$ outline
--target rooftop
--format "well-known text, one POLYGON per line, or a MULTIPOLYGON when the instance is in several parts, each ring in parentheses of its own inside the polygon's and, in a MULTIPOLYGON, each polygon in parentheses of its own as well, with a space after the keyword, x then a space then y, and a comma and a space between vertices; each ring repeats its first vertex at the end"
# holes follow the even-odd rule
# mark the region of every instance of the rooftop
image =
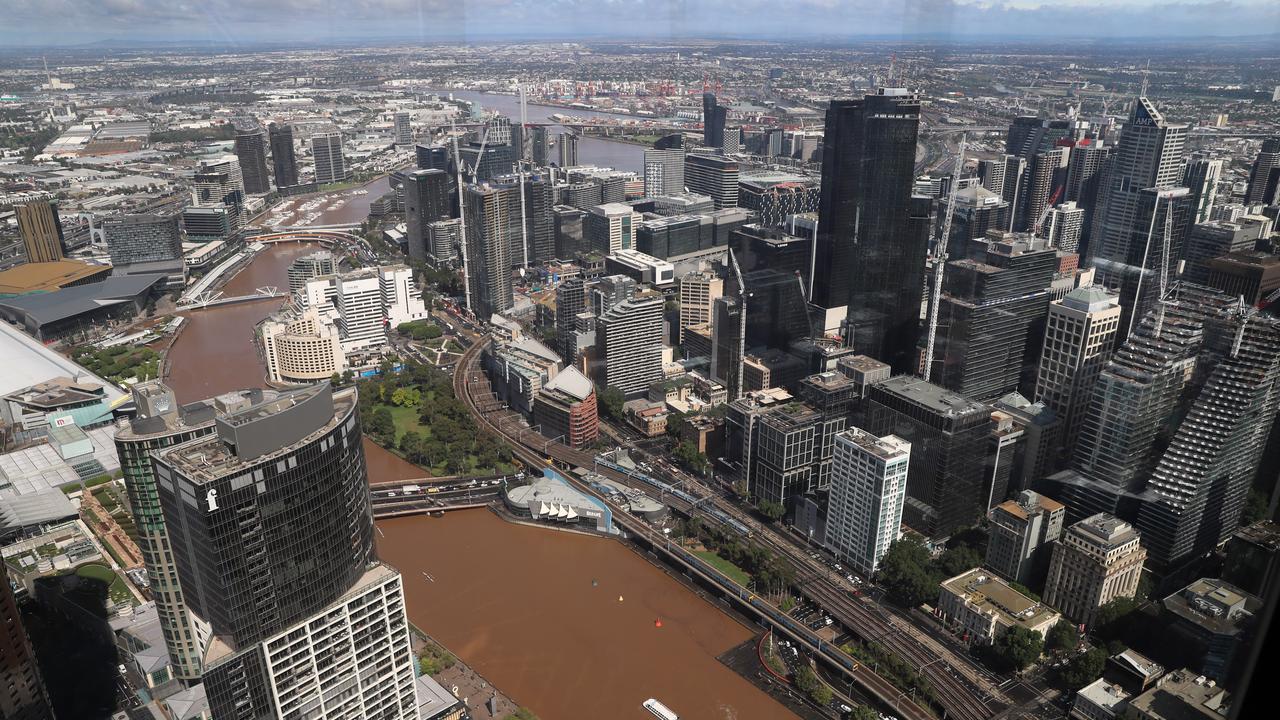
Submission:
POLYGON ((1100 287, 1094 286, 1086 286, 1070 291, 1060 302, 1065 307, 1086 312, 1095 312, 1119 306, 1118 295, 1110 293, 1100 287))
POLYGON ((1210 632, 1220 635, 1233 635, 1239 633, 1248 619, 1261 607, 1261 600, 1220 579, 1202 578, 1191 583, 1177 592, 1165 598, 1162 603, 1167 611, 1210 632))
POLYGON ((1109 546, 1122 545, 1138 538, 1138 533, 1130 524, 1112 515, 1105 513, 1099 513, 1078 522, 1070 528, 1071 532, 1086 536, 1095 542, 1109 546))
POLYGON ((997 615, 1008 624, 1032 626, 1056 614, 1051 608, 1022 594, 1003 581, 982 568, 974 568, 962 574, 942 582, 941 587, 960 597, 980 612, 997 615))
POLYGON ((892 434, 880 437, 856 427, 851 427, 836 437, 850 442, 870 454, 883 461, 888 462, 909 456, 911 445, 907 440, 892 434))
POLYGON ((44 293, 36 293, 0 300, 0 307, 7 307, 18 311, 42 325, 75 317, 107 306, 123 304, 132 301, 166 279, 164 274, 114 275, 98 282, 59 289, 44 293))
POLYGON ((1210 720, 1227 717, 1230 706, 1229 698, 1225 690, 1217 686, 1215 682, 1183 668, 1168 674, 1155 686, 1130 701, 1130 706, 1151 720, 1210 720))
POLYGON ((0 295, 15 295, 33 292, 47 292, 57 290, 75 282, 100 274, 109 273, 112 267, 106 265, 96 265, 74 260, 62 260, 53 262, 27 263, 0 271, 0 295))
POLYGON ((90 373, 87 369, 64 356, 50 349, 6 322, 0 321, 0 357, 4 357, 4 372, 0 374, 0 393, 9 393, 60 377, 70 377, 81 383, 91 382, 103 387, 108 398, 113 401, 125 395, 120 389, 101 378, 90 373))
POLYGON ((580 400, 586 399, 595 390, 590 380, 574 367, 569 366, 559 372, 542 388, 547 391, 561 391, 580 400))
POLYGON ((1280 523, 1264 520, 1242 528, 1235 533, 1234 537, 1238 539, 1261 547, 1271 552, 1280 551, 1280 523))
POLYGON ((1121 705, 1127 701, 1130 696, 1121 686, 1104 679, 1100 678, 1078 691, 1078 697, 1082 698, 1099 707, 1119 711, 1121 705))
POLYGON ((898 375, 878 384, 878 388, 903 398, 933 413, 949 417, 954 417, 976 413, 987 414, 988 410, 984 405, 942 387, 908 375, 898 375))
POLYGON ((11 492, 20 495, 37 493, 101 475, 113 473, 120 468, 114 444, 115 427, 110 425, 84 431, 92 446, 92 455, 71 459, 75 464, 62 459, 55 444, 44 443, 6 454, 0 456, 0 494, 11 492))
POLYGON ((68 377, 58 377, 6 394, 4 399, 23 404, 34 408, 53 409, 74 403, 98 401, 105 396, 103 385, 88 381, 80 382, 68 377))

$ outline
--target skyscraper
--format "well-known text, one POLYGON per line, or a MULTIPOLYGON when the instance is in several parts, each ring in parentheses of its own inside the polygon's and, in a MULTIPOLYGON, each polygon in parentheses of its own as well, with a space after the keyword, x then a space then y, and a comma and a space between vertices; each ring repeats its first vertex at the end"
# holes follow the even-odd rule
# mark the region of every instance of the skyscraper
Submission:
POLYGON ((269 175, 266 162, 267 141, 262 128, 254 122, 251 126, 236 126, 234 148, 242 174, 244 192, 248 194, 267 194, 271 189, 269 175))
POLYGON ((1049 240, 1051 246, 1059 250, 1073 254, 1079 252, 1081 236, 1087 212, 1073 201, 1068 201, 1057 205, 1050 210, 1041 228, 1041 234, 1049 240))
POLYGON ((703 145, 710 148, 721 148, 724 143, 724 134, 727 117, 727 108, 720 106, 714 93, 704 92, 702 97, 703 103, 703 120, 704 128, 703 145))
POLYGON ((584 282, 580 275, 567 278, 556 287, 556 316, 555 325, 557 332, 558 349, 567 366, 576 366, 576 355, 572 335, 575 329, 577 316, 586 310, 586 295, 584 282))
POLYGON ((625 395, 634 396, 646 391, 651 384, 662 379, 662 341, 664 300, 662 294, 655 291, 646 291, 614 304, 599 316, 597 323, 598 344, 604 360, 603 384, 621 390, 625 395))
POLYGON ((464 204, 466 215, 463 249, 466 255, 467 282, 473 310, 477 316, 486 319, 492 314, 507 312, 514 303, 511 275, 512 263, 510 252, 513 234, 518 238, 521 226, 519 185, 472 184, 465 186, 466 200, 464 204))
POLYGON ((395 145, 408 146, 413 145, 414 140, 410 113, 401 111, 394 114, 395 145))
POLYGON ((136 541, 145 561, 150 590, 160 622, 175 678, 188 683, 199 680, 203 670, 203 657, 210 633, 208 625, 192 614, 183 598, 174 551, 160 504, 157 477, 149 456, 151 452, 215 433, 215 412, 237 409, 262 401, 263 393, 259 390, 227 394, 216 399, 179 405, 172 390, 160 381, 150 381, 132 386, 132 396, 137 409, 137 415, 116 431, 115 442, 123 473, 133 519, 137 529, 136 541))
POLYGON ((281 188, 293 186, 298 184, 298 171, 295 151, 294 149, 292 128, 288 125, 277 125, 273 123, 269 126, 269 141, 271 149, 274 179, 277 190, 281 188))
POLYGON ((644 194, 649 197, 673 195, 683 192, 685 184, 685 154, 683 149, 668 149, 664 150, 646 149, 644 153, 644 194))
POLYGON ((690 192, 711 197, 716 210, 737 206, 739 187, 739 165, 737 161, 716 155, 694 153, 685 156, 684 165, 684 182, 690 192))
POLYGON ((1217 185, 1220 180, 1223 160, 1200 157, 1187 159, 1183 183, 1191 190, 1193 209, 1193 225, 1208 222, 1212 219, 1212 211, 1217 195, 1217 185))
POLYGON ((403 184, 405 199, 406 238, 410 260, 424 261, 428 253, 427 235, 429 224, 450 217, 453 213, 453 201, 451 197, 449 177, 444 171, 435 169, 409 171, 400 175, 403 184))
POLYGON ((906 492, 911 443, 893 435, 877 437, 859 428, 853 427, 835 436, 826 537, 826 543, 834 555, 868 577, 877 571, 879 561, 901 534, 901 521, 906 492))
POLYGON ((449 151, 444 145, 415 145, 415 152, 416 165, 419 170, 436 169, 445 171, 451 175, 449 151))
POLYGON ((50 699, 44 685, 29 638, 23 626, 19 609, 14 597, 4 562, 0 564, 0 718, 7 720, 49 720, 53 717, 50 699))
POLYGON ((980 159, 978 163, 978 176, 983 187, 998 196, 1003 197, 1004 189, 1004 178, 1006 163, 1002 157, 994 159, 980 159))
POLYGON ((63 232, 56 205, 48 201, 34 201, 16 207, 18 229, 24 246, 27 262, 32 263, 61 261, 66 253, 63 232))
MULTIPOLYGON (((1126 123, 1105 186, 1099 190, 1099 225, 1091 238, 1089 250, 1091 263, 1098 271, 1098 283, 1112 289, 1119 289, 1125 316, 1119 336, 1121 341, 1130 331, 1128 319, 1135 314, 1140 317, 1150 306, 1156 293, 1152 291, 1160 264, 1175 264, 1181 249, 1180 245, 1168 253, 1161 252, 1162 219, 1182 172, 1187 126, 1168 122, 1147 97, 1137 97, 1126 123)), ((1171 229, 1178 241, 1184 236, 1189 217, 1185 217, 1171 229)), ((1189 209, 1189 198, 1183 201, 1184 216, 1189 209)), ((1190 195, 1184 188, 1182 196, 1190 195)))
POLYGON ((535 166, 544 167, 550 164, 551 160, 550 151, 550 138, 547 125, 534 125, 530 127, 531 161, 535 166))
POLYGON ((690 325, 704 324, 710 326, 713 322, 713 306, 716 299, 724 294, 724 279, 707 272, 687 273, 681 277, 678 290, 680 307, 679 312, 679 320, 678 341, 683 345, 686 330, 690 325))
POLYGON ((321 184, 339 182, 347 178, 348 173, 343 152, 343 140, 341 132, 335 129, 328 131, 316 133, 311 136, 312 149, 315 168, 315 182, 321 184))
POLYGON ((1261 204, 1268 204, 1276 202, 1276 186, 1275 171, 1280 168, 1280 137, 1275 137, 1265 140, 1259 153, 1252 164, 1249 181, 1246 192, 1245 201, 1246 205, 1261 204))
POLYGON ((1049 289, 1058 265, 1057 253, 1042 239, 1028 235, 992 231, 986 239, 974 243, 987 245, 981 260, 966 258, 949 262, 940 299, 935 359, 942 360, 934 375, 943 386, 976 400, 989 401, 1018 389, 1022 376, 1031 377, 1039 347, 1038 339, 1032 343, 1032 330, 1042 324, 1048 307, 1049 289))
POLYGON ((153 456, 159 499, 185 599, 194 613, 209 622, 213 635, 204 657, 203 684, 211 713, 220 720, 302 716, 330 719, 353 717, 417 718, 414 671, 400 575, 376 560, 370 502, 354 389, 334 394, 327 384, 319 384, 216 417, 216 433, 156 451, 153 456))
POLYGON ((576 167, 578 164, 578 136, 571 131, 567 131, 558 135, 558 150, 559 168, 576 167))
POLYGON ((1124 597, 1131 598, 1136 594, 1147 552, 1142 546, 1140 536, 1130 524, 1108 514, 1097 514, 1070 526, 1054 548, 1044 594, 1045 602, 1061 611, 1064 616, 1091 629, 1098 609, 1115 599, 1124 597))
POLYGON ((1066 455, 1074 444, 1097 378, 1110 356, 1119 326, 1121 312, 1117 297, 1098 287, 1083 287, 1068 293, 1063 299, 1050 304, 1039 364, 1034 400, 1044 403, 1054 411, 1061 423, 1066 455))
POLYGON ((809 301, 825 309, 847 307, 851 345, 860 352, 885 361, 902 370, 910 366, 918 329, 927 238, 914 233, 909 219, 920 108, 919 98, 902 89, 885 88, 860 100, 834 100, 827 111, 822 170, 822 192, 809 301))
POLYGON ((1137 520, 1154 567, 1167 573, 1224 543, 1238 527, 1245 500, 1280 403, 1280 319, 1260 313, 1242 303, 1207 319, 1204 330, 1203 384, 1196 388, 1193 402, 1154 469, 1147 485, 1148 493, 1137 520))
MULTIPOLYGON (((547 174, 526 174, 524 180, 526 230, 528 246, 528 256, 530 264, 539 264, 556 258, 555 237, 555 217, 554 213, 556 189, 547 174)), ((523 255, 519 258, 523 261, 523 255)))
POLYGON ((870 386, 865 403, 865 424, 868 431, 881 436, 892 433, 911 443, 911 455, 903 520, 912 528, 931 537, 945 537, 956 529, 970 525, 985 513, 985 455, 992 414, 986 406, 914 377, 900 375, 870 386))

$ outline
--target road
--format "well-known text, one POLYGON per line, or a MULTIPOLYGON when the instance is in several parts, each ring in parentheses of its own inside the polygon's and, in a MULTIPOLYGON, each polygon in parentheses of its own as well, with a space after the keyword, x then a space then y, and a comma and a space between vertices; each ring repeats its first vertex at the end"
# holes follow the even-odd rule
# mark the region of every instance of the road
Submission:
MULTIPOLYGON (((852 597, 849 588, 824 565, 808 555, 809 551, 785 533, 762 525, 744 511, 692 478, 684 478, 685 487, 698 488, 707 505, 697 508, 675 497, 667 497, 663 500, 682 512, 704 516, 715 522, 723 522, 718 516, 726 515, 753 529, 755 538, 795 568, 801 591, 823 607, 846 628, 866 639, 873 639, 918 668, 934 688, 937 697, 949 717, 964 720, 981 720, 1004 710, 1006 706, 999 691, 972 662, 957 655, 911 626, 909 622, 863 600, 852 597)), ((537 452, 533 456, 535 465, 544 464, 546 456, 572 466, 593 467, 600 473, 629 485, 636 485, 633 477, 598 466, 595 455, 550 441, 522 426, 522 420, 514 413, 504 414, 490 392, 478 398, 472 398, 472 383, 483 376, 476 366, 484 341, 470 347, 456 366, 454 377, 455 394, 464 400, 481 422, 520 445, 527 445, 537 452)), ((883 683, 882 679, 863 668, 866 674, 883 683)))

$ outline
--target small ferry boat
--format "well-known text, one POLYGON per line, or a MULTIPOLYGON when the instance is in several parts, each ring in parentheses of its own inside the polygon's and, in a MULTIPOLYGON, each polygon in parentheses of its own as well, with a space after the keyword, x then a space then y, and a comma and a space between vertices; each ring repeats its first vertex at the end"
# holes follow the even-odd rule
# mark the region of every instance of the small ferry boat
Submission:
POLYGON ((657 699, 651 698, 643 702, 643 707, 655 716, 661 720, 679 720, 679 716, 657 699))

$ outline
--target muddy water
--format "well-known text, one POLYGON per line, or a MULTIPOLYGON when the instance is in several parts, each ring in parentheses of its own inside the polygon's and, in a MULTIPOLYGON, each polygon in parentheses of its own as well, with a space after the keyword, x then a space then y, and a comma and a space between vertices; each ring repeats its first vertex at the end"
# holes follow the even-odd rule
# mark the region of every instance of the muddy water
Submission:
MULTIPOLYGON (((656 696, 684 718, 748 720, 791 717, 784 708, 717 661, 716 656, 750 637, 751 632, 616 541, 508 524, 485 510, 449 513, 445 518, 415 517, 380 522, 379 555, 403 573, 410 621, 439 639, 509 695, 548 720, 597 720, 601 718, 650 718, 640 703, 656 696)), ((169 382, 184 403, 243 387, 263 386, 263 370, 253 343, 253 326, 280 305, 277 299, 188 312, 188 325, 170 351, 172 366, 169 382)), ((267 249, 227 285, 227 295, 243 294, 263 285, 283 285, 288 263, 311 247, 284 244, 267 249)), ((371 482, 420 478, 421 470, 365 440, 371 482)))
POLYGON ((379 556, 403 573, 410 620, 453 650, 495 685, 542 717, 560 720, 653 719, 640 705, 651 696, 659 699, 684 718, 746 720, 791 717, 784 708, 715 659, 718 655, 751 637, 751 632, 617 542, 507 523, 486 510, 450 512, 444 517, 380 521, 379 556))
MULTIPOLYGON (((281 307, 282 299, 265 299, 184 313, 185 327, 168 353, 169 369, 168 380, 181 402, 190 402, 241 388, 265 386, 265 370, 255 346, 253 336, 255 325, 281 307)), ((283 244, 267 248, 222 288, 224 295, 230 297, 253 293, 256 288, 270 285, 281 286, 287 283, 287 269, 292 260, 315 249, 315 245, 283 244)))

